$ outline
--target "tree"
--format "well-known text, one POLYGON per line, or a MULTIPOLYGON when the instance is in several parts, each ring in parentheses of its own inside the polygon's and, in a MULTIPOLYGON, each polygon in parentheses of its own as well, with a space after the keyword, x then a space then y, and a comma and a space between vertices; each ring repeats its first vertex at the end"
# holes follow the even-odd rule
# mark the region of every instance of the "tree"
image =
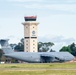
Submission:
POLYGON ((22 38, 18 44, 19 45, 17 45, 13 48, 17 51, 24 51, 24 39, 22 38))
POLYGON ((75 57, 76 55, 76 44, 74 43, 73 42, 70 46, 71 51, 71 55, 72 53, 75 57))
POLYGON ((14 49, 14 47, 18 44, 10 44, 11 48, 14 49))
POLYGON ((42 49, 41 49, 43 45, 42 41, 41 43, 40 41, 38 44, 38 50, 40 53, 42 49))
POLYGON ((70 44, 72 45, 65 46, 60 49, 60 51, 65 51, 69 52, 75 56, 76 56, 76 44, 74 43, 70 44))
POLYGON ((39 42, 38 45, 38 51, 41 52, 45 52, 49 50, 50 50, 50 48, 55 44, 51 42, 44 42, 46 43, 39 42))
MULTIPOLYGON (((38 42, 38 52, 44 52, 48 51, 51 47, 52 46, 55 44, 51 42, 43 42, 45 43, 41 42, 38 42)), ((24 51, 24 39, 22 38, 18 44, 19 45, 16 45, 14 49, 18 51, 24 51)))
POLYGON ((69 47, 66 46, 62 47, 63 48, 59 51, 62 52, 60 51, 69 52, 71 53, 71 49, 69 47))
POLYGON ((0 48, 0 62, 2 57, 3 52, 0 48))
POLYGON ((22 43, 17 43, 19 44, 15 46, 17 47, 13 48, 17 51, 24 51, 24 45, 22 43))

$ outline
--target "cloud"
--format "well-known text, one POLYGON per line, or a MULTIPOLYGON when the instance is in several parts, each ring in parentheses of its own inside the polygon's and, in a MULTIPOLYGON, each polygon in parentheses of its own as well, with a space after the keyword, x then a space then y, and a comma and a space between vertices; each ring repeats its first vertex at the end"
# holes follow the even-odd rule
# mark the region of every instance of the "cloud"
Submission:
POLYGON ((47 37, 46 36, 43 36, 43 37, 39 37, 39 41, 46 42, 49 41, 54 43, 61 43, 63 42, 67 44, 71 44, 71 43, 75 42, 75 39, 74 38, 66 38, 62 36, 49 36, 48 34, 47 37), (48 37, 49 36, 49 37, 48 37))
MULTIPOLYGON (((58 14, 76 14, 76 4, 70 4, 72 5, 66 4, 43 4, 35 3, 31 4, 33 3, 29 3, 27 4, 16 4, 16 6, 17 6, 21 7, 19 6, 26 8, 24 9, 31 10, 29 9, 34 10, 39 10, 40 11, 41 10, 46 10, 50 12, 51 13, 56 14, 60 13, 58 14)), ((45 12, 46 12, 47 11, 45 11, 45 12)))
POLYGON ((6 1, 15 2, 41 2, 45 0, 8 0, 6 1))
MULTIPOLYGON (((35 3, 31 4, 33 3, 29 3, 27 4, 19 4, 19 5, 26 8, 27 9, 33 9, 37 10, 40 9, 44 10, 48 10, 49 12, 52 11, 56 12, 56 11, 60 13, 63 13, 61 12, 66 13, 76 13, 76 4, 70 4, 72 5, 66 4, 45 4, 35 3)), ((18 5, 18 4, 17 4, 17 5, 18 5)))
POLYGON ((21 38, 13 36, 14 35, 11 35, 6 38, 9 38, 9 43, 16 43, 16 44, 20 42, 21 38))
POLYGON ((76 10, 76 5, 74 4, 75 5, 63 4, 58 4, 60 5, 56 4, 50 5, 51 4, 47 5, 49 4, 45 5, 45 7, 49 9, 51 9, 55 10, 53 9, 58 10, 63 10, 68 11, 69 10, 73 11, 76 10))
POLYGON ((40 37, 39 38, 39 42, 52 42, 56 45, 52 46, 53 51, 54 50, 59 51, 63 46, 67 46, 73 43, 74 41, 75 43, 75 39, 73 38, 66 38, 62 36, 49 36, 48 38, 48 34, 46 38, 46 36, 40 37))
POLYGON ((49 12, 53 12, 55 14, 61 14, 59 13, 64 14, 70 14, 68 13, 72 14, 76 14, 76 0, 7 0, 13 3, 14 2, 16 3, 13 5, 19 6, 20 8, 20 6, 25 8, 26 9, 31 10, 29 9, 34 10, 41 10, 39 9, 44 10, 48 10, 49 12), (20 2, 20 3, 19 4, 19 2, 20 2))
POLYGON ((76 2, 76 0, 8 0, 6 1, 15 2, 40 2, 44 3, 47 2, 45 3, 57 4, 75 4, 76 2))

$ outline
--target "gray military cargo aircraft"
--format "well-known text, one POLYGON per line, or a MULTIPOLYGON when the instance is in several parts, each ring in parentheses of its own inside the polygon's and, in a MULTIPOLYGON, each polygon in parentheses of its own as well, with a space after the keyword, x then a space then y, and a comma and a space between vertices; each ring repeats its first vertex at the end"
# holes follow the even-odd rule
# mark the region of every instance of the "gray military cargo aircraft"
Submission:
POLYGON ((14 51, 10 46, 8 43, 8 40, 4 39, 2 39, 0 40, 2 51, 3 49, 4 55, 4 56, 17 59, 23 61, 31 63, 43 63, 56 62, 63 62, 70 61, 74 59, 74 56, 71 54, 67 52, 14 52, 14 51))

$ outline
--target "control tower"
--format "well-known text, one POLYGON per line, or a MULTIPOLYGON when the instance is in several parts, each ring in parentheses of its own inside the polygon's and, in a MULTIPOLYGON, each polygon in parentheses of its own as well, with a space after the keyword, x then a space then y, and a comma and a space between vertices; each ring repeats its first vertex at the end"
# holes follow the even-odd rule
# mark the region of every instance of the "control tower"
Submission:
POLYGON ((38 31, 37 27, 38 29, 38 24, 40 23, 36 22, 37 16, 25 16, 24 18, 25 22, 21 24, 25 25, 24 26, 24 51, 27 52, 38 52, 38 43, 37 45, 38 41, 38 34, 37 29, 38 31))

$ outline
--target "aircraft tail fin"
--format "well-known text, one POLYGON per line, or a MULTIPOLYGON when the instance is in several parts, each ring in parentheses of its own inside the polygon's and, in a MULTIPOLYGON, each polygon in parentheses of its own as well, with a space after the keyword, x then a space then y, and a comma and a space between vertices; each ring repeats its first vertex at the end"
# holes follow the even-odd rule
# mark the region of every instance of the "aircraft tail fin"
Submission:
POLYGON ((1 39, 0 42, 1 46, 1 50, 2 49, 4 54, 13 53, 14 51, 11 47, 8 42, 8 39, 1 39))

